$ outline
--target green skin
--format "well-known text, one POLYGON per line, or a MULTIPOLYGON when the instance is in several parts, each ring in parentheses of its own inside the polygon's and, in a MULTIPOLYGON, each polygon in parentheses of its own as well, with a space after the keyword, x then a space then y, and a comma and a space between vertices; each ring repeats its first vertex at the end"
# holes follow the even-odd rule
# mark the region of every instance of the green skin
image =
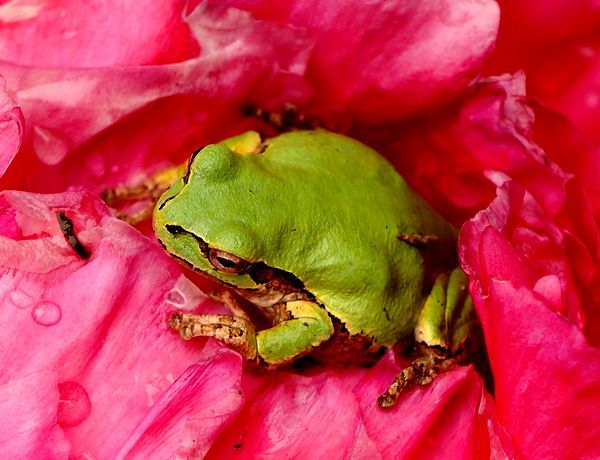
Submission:
POLYGON ((437 279, 434 298, 429 294, 438 274, 451 268, 446 260, 424 260, 428 244, 415 244, 397 235, 435 236, 436 252, 456 253, 456 230, 433 210, 406 183, 387 161, 373 150, 350 138, 322 130, 289 132, 263 142, 257 133, 250 132, 204 148, 192 159, 187 176, 176 181, 156 204, 153 219, 156 235, 168 252, 196 269, 232 287, 262 308, 282 302, 290 318, 256 334, 257 354, 266 364, 277 365, 289 362, 331 339, 337 332, 331 319, 339 320, 350 336, 368 340, 372 347, 391 347, 417 333, 419 341, 447 347, 464 339, 464 327, 458 337, 448 339, 449 314, 443 297, 455 298, 457 290, 464 289, 464 280, 449 283, 452 292, 446 293, 449 277, 437 279), (252 263, 259 262, 294 275, 312 297, 311 301, 296 302, 284 292, 268 293, 247 274, 229 273, 216 269, 199 247, 199 238, 211 248, 224 251, 252 263))

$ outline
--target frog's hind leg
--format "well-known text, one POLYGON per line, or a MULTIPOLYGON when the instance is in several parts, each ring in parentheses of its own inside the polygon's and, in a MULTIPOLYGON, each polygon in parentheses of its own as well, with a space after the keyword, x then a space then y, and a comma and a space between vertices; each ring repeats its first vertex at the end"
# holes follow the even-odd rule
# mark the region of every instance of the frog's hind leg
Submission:
POLYGON ((187 163, 182 164, 163 170, 149 177, 142 183, 136 186, 121 186, 108 189, 102 192, 101 197, 109 206, 114 206, 120 203, 129 202, 137 202, 146 201, 145 205, 137 211, 131 214, 116 212, 117 217, 133 225, 141 222, 151 216, 156 203, 160 197, 174 182, 185 174, 187 170, 187 163))
POLYGON ((435 347, 430 347, 420 344, 420 352, 421 356, 413 361, 410 365, 402 370, 389 387, 386 392, 379 397, 377 402, 380 408, 388 408, 393 407, 401 394, 406 391, 416 386, 425 386, 430 384, 438 375, 455 366, 458 360, 447 355, 446 351, 435 347))
POLYGON ((170 317, 169 322, 171 328, 177 331, 183 339, 188 340, 194 337, 214 337, 240 353, 245 360, 254 360, 257 356, 257 346, 255 329, 251 322, 242 317, 230 315, 206 314, 192 314, 177 312, 170 317))
POLYGON ((402 392, 419 385, 424 386, 432 382, 436 376, 464 362, 470 355, 465 349, 470 336, 473 312, 473 307, 471 299, 466 288, 467 281, 464 272, 459 268, 455 268, 452 272, 440 274, 436 279, 433 287, 423 306, 415 328, 415 347, 414 354, 416 358, 407 368, 403 369, 385 393, 378 398, 378 405, 383 408, 392 407, 402 392))

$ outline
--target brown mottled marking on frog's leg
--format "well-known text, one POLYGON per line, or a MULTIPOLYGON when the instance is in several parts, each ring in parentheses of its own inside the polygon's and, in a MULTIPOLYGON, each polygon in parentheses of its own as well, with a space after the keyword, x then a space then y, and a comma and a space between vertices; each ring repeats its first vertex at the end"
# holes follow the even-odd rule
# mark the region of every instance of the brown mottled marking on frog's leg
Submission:
POLYGON ((397 235, 398 240, 404 241, 413 246, 417 247, 422 248, 426 247, 432 243, 438 242, 440 238, 435 235, 410 234, 409 234, 401 233, 397 235))
POLYGON ((436 347, 429 347, 423 344, 417 344, 417 353, 421 355, 412 362, 411 365, 403 369, 395 379, 384 394, 379 397, 377 401, 380 408, 390 408, 394 406, 402 393, 416 386, 425 386, 430 384, 439 375, 457 365, 459 360, 456 356, 448 356, 447 350, 436 347))
POLYGON ((185 175, 188 162, 160 171, 146 179, 143 183, 135 186, 120 186, 104 190, 101 194, 101 199, 111 206, 124 201, 138 201, 148 200, 148 203, 140 210, 132 214, 128 214, 120 212, 116 212, 116 216, 120 219, 134 225, 150 217, 159 198, 176 180, 185 175))
POLYGON ((171 315, 169 322, 171 328, 178 332, 183 339, 188 340, 194 337, 214 337, 240 353, 245 360, 254 360, 257 356, 257 345, 255 329, 251 322, 242 317, 229 315, 201 314, 192 314, 177 312, 171 315))
POLYGON ((254 117, 263 121, 279 132, 286 132, 294 129, 307 130, 317 129, 321 125, 315 118, 309 117, 299 112, 295 105, 287 103, 281 112, 273 112, 262 109, 252 105, 245 105, 242 110, 244 115, 254 117))

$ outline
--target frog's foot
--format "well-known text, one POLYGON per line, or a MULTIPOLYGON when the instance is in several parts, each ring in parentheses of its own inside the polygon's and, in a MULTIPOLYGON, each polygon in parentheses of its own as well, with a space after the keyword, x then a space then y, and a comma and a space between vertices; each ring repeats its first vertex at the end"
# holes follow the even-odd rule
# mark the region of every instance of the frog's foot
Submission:
POLYGON ((445 350, 422 345, 423 355, 412 362, 411 365, 401 370, 399 374, 384 394, 380 395, 377 401, 380 408, 390 408, 394 406, 402 393, 416 386, 424 386, 428 385, 440 374, 448 370, 456 365, 458 361, 456 357, 448 357, 445 350))
POLYGON ((317 129, 320 125, 316 119, 306 116, 298 111, 298 109, 292 104, 285 104, 284 108, 282 112, 272 112, 250 105, 244 107, 243 111, 246 116, 251 116, 260 119, 268 124, 278 132, 285 132, 296 129, 303 130, 317 129))
POLYGON ((178 332, 183 339, 188 340, 194 337, 214 337, 240 353, 245 360, 254 360, 257 356, 257 345, 255 329, 251 322, 242 317, 229 315, 201 314, 191 314, 179 312, 174 312, 169 319, 169 323, 172 329, 178 332))
POLYGON ((142 183, 138 185, 129 187, 121 186, 105 190, 101 193, 101 197, 109 206, 113 206, 126 202, 146 202, 143 207, 131 214, 124 213, 118 211, 115 213, 118 218, 132 225, 138 224, 151 216, 157 201, 160 197, 177 179, 185 174, 187 167, 186 163, 159 172, 150 177, 142 183))

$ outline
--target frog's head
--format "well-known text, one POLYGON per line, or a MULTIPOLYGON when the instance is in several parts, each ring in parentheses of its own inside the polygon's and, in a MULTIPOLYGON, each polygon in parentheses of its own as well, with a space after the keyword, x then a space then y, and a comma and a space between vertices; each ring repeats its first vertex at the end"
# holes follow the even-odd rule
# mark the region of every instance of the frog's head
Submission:
POLYGON ((253 265, 250 259, 257 256, 259 249, 251 227, 248 223, 248 209, 240 210, 240 201, 247 199, 247 187, 240 163, 242 155, 253 155, 260 149, 261 141, 257 132, 248 132, 217 144, 209 145, 198 151, 190 158, 186 175, 178 180, 165 192, 156 205, 153 217, 154 232, 162 246, 172 255, 195 269, 234 287, 243 288, 254 288, 258 286, 249 272, 253 265))

